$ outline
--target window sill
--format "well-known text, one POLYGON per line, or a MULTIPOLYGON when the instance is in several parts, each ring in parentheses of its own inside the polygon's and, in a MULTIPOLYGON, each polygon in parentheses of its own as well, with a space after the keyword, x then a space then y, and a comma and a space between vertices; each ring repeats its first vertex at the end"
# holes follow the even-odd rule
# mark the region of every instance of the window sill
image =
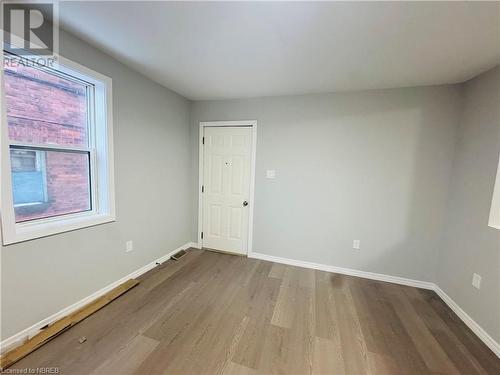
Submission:
POLYGON ((30 203, 26 203, 14 204, 14 208, 31 207, 41 205, 47 203, 45 202, 34 202, 30 203))
POLYGON ((19 205, 14 205, 15 213, 23 215, 21 216, 27 215, 29 216, 33 214, 37 214, 39 213, 41 214, 51 206, 48 202, 38 202, 36 203, 25 204, 19 205))
POLYGON ((54 235, 84 228, 103 224, 113 222, 117 219, 114 216, 107 214, 83 213, 85 214, 76 214, 69 217, 46 220, 21 223, 15 225, 15 233, 3 233, 3 245, 9 245, 17 243, 54 235))

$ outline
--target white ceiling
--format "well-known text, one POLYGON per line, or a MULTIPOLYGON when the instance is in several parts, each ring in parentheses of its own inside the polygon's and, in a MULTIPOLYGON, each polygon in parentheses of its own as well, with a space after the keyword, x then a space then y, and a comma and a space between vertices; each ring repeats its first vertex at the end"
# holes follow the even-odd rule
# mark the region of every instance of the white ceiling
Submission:
POLYGON ((60 5, 61 22, 64 28, 102 49, 143 74, 192 100, 283 95, 439 84, 462 82, 500 63, 500 3, 456 2, 439 3, 425 2, 376 3, 372 2, 315 3, 297 2, 210 2, 183 3, 155 2, 65 2, 60 5))

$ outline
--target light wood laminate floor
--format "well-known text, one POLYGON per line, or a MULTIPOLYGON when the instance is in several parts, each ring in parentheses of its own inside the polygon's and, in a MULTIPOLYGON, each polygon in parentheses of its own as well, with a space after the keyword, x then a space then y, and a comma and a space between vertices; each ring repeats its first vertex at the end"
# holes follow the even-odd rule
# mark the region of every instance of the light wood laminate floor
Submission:
POLYGON ((169 261, 144 275, 138 286, 19 362, 12 368, 58 367, 61 374, 107 374, 111 375, 182 374, 488 374, 500 374, 500 361, 459 319, 433 292, 419 289, 212 252, 191 249, 179 262, 169 261), (88 340, 81 345, 77 339, 85 335, 88 340))

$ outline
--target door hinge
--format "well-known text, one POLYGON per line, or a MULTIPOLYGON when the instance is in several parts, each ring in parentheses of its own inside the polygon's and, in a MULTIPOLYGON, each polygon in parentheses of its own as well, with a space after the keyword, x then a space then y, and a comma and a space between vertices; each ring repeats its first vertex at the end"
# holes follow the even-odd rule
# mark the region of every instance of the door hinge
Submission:
POLYGON ((202 185, 201 190, 202 193, 204 193, 204 185, 202 185))
POLYGON ((201 239, 203 239, 203 232, 201 232, 201 239))
POLYGON ((202 137, 202 143, 204 146, 205 142, 205 137, 202 137))

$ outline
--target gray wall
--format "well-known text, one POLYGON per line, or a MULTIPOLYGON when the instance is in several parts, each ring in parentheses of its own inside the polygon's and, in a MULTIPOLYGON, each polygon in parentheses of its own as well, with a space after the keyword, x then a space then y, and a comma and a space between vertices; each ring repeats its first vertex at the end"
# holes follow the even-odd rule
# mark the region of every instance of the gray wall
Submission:
POLYGON ((62 55, 114 78, 114 133, 117 222, 9 246, 1 248, 2 340, 111 283, 180 245, 197 239, 198 122, 212 120, 257 119, 258 125, 256 186, 253 251, 271 255, 436 282, 495 338, 499 341, 500 281, 500 232, 486 226, 500 146, 500 69, 492 71, 462 86, 448 86, 222 101, 189 102, 69 35, 62 34, 62 55), (469 286, 472 271, 483 275, 482 289, 478 291, 469 286), (134 240, 135 251, 125 254, 125 240, 134 240), (276 180, 265 179, 265 169, 276 169, 276 180), (361 239, 361 250, 352 250, 352 239, 361 239), (458 152, 453 164, 455 144, 458 152))
MULTIPOLYGON (((264 254, 429 281, 435 280, 437 251, 441 234, 461 99, 459 86, 438 86, 434 87, 368 91, 357 93, 329 94, 220 101, 199 101, 192 104, 191 117, 194 182, 198 177, 198 141, 199 121, 251 119, 258 119, 256 185, 253 250, 264 254), (277 174, 275 181, 264 178, 266 169, 275 169, 277 174), (352 250, 353 239, 361 239, 361 250, 352 250)), ((192 241, 197 239, 197 184, 193 183, 193 226, 192 241)))
POLYGON ((62 34, 61 51, 64 56, 111 77, 113 81, 113 104, 117 222, 44 238, 1 248, 1 300, 2 304, 1 337, 4 339, 89 295, 183 244, 189 242, 191 233, 191 177, 190 173, 189 102, 185 99, 131 70, 115 60, 67 34, 62 34), (125 240, 134 240, 134 252, 125 253, 125 240))
POLYGON ((461 126, 455 154, 445 229, 440 254, 437 284, 498 342, 500 342, 500 230, 487 227, 500 149, 500 67, 496 68, 464 84, 464 102, 461 126), (482 276, 481 290, 477 290, 470 285, 474 271, 482 276))

